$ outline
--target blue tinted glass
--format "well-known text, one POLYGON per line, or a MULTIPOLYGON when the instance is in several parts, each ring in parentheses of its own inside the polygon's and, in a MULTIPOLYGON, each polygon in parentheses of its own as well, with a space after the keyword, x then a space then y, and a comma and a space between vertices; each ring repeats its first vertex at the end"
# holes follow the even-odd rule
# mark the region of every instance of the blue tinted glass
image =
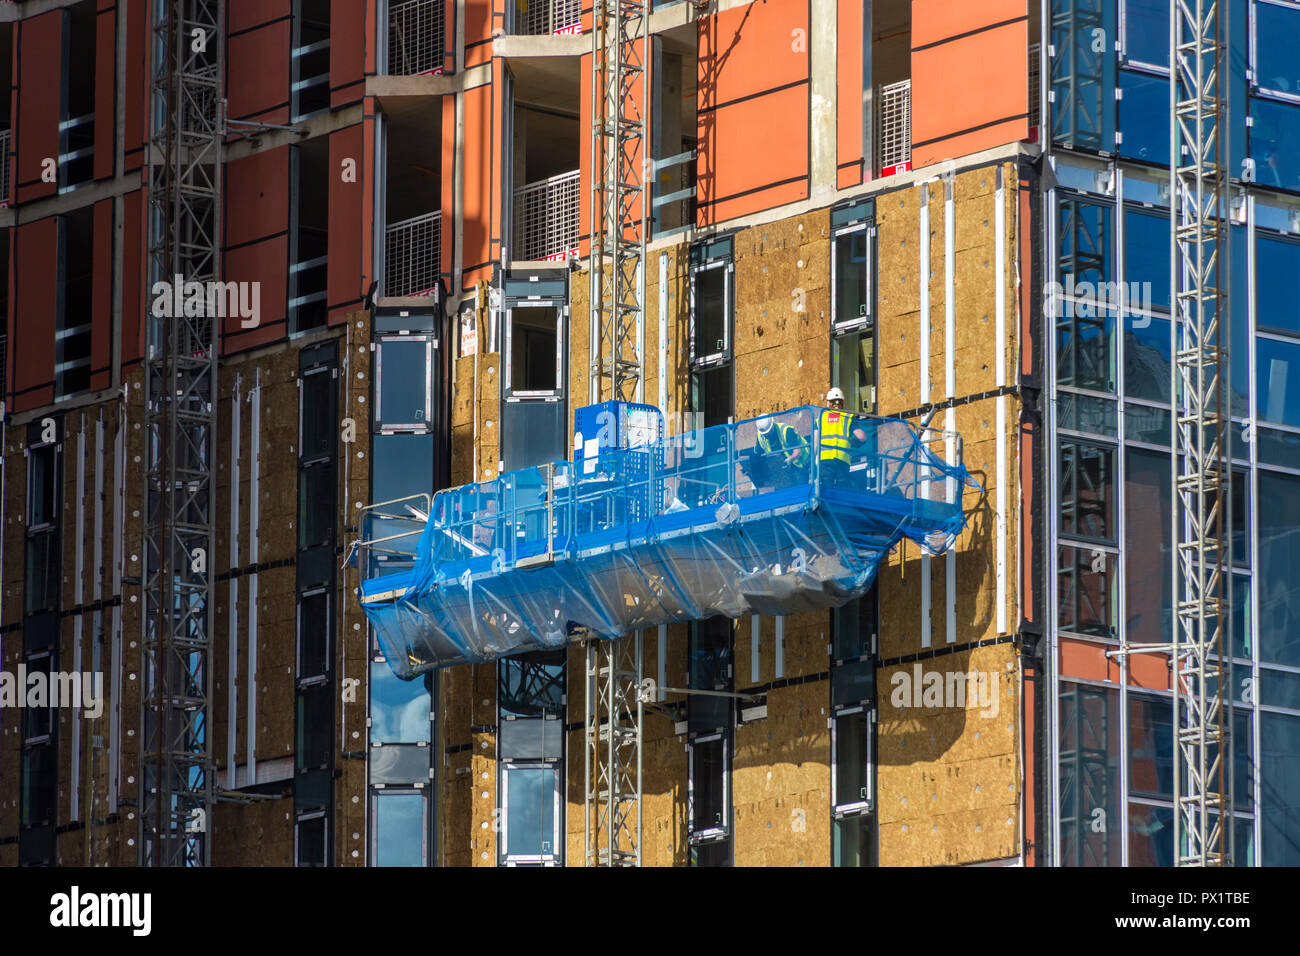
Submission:
POLYGON ((1172 532, 1170 518, 1172 503, 1170 459, 1167 453, 1129 447, 1126 451, 1125 499, 1127 564, 1125 579, 1128 640, 1147 644, 1172 641, 1172 611, 1170 605, 1172 586, 1171 542, 1172 532))
POLYGON ((1265 712, 1260 715, 1261 728, 1260 781, 1261 786, 1260 809, 1262 819, 1261 864, 1275 866, 1300 866, 1300 717, 1265 712))
POLYGON ((1060 859, 1063 866, 1102 866, 1119 864, 1121 827, 1117 825, 1097 826, 1098 810, 1103 811, 1107 822, 1119 820, 1120 770, 1120 727, 1117 691, 1062 681, 1059 702, 1060 806, 1060 859))
POLYGON ((374 435, 372 457, 372 498, 375 503, 390 501, 413 494, 433 493, 433 460, 434 438, 433 434, 374 435))
POLYGON ((1256 165, 1256 181, 1263 185, 1295 190, 1300 188, 1300 107, 1251 96, 1250 103, 1252 122, 1249 132, 1250 154, 1256 165))
POLYGON ((1300 243, 1290 242, 1261 233, 1257 233, 1256 254, 1256 293, 1257 325, 1262 328, 1278 329, 1290 332, 1300 332, 1300 243))
POLYGON ((527 768, 514 768, 506 769, 507 830, 506 853, 511 856, 525 855, 532 856, 555 853, 555 770, 549 767, 527 768))
POLYGON ((1129 803, 1129 865, 1137 867, 1150 866, 1173 867, 1174 822, 1172 808, 1129 803))
POLYGON ((429 389, 428 347, 426 340, 381 341, 379 376, 380 377, 379 412, 383 423, 387 425, 408 425, 423 424, 426 419, 425 413, 429 389))
POLYGON ((1169 165, 1169 130, 1170 90, 1168 78, 1121 70, 1121 85, 1123 97, 1119 104, 1121 141, 1119 151, 1122 156, 1160 165, 1169 165))
POLYGON ((1231 639, 1232 656, 1249 660, 1253 643, 1251 631, 1250 586, 1250 576, 1243 574, 1234 574, 1232 578, 1231 615, 1232 634, 1231 639))
POLYGON ((374 842, 375 851, 372 865, 384 867, 418 867, 424 865, 423 852, 425 844, 424 797, 420 794, 396 793, 378 793, 375 799, 374 842))
POLYGON ((1258 590, 1259 619, 1257 623, 1261 659, 1266 662, 1300 666, 1300 589, 1297 585, 1296 570, 1300 565, 1300 478, 1262 471, 1258 473, 1258 499, 1269 504, 1257 510, 1259 564, 1256 582, 1258 590))
POLYGON ((1057 375, 1059 383, 1105 391, 1115 391, 1115 373, 1114 310, 1106 306, 1113 296, 1113 207, 1063 195, 1058 206, 1058 282, 1065 298, 1055 302, 1057 345, 1057 375))
POLYGON ((1261 420, 1281 424, 1300 427, 1300 343, 1286 342, 1259 337, 1256 345, 1257 355, 1256 398, 1258 414, 1261 420))
POLYGON ((1256 18, 1256 79, 1261 88, 1294 95, 1300 94, 1300 69, 1295 56, 1296 39, 1300 34, 1300 9, 1257 2, 1254 6, 1256 18))
POLYGON ((417 742, 430 740, 430 697, 422 680, 404 681, 397 677, 386 662, 371 662, 370 684, 371 742, 417 742))
POLYGON ((1129 789, 1131 795, 1173 800, 1173 756, 1172 701, 1168 699, 1147 698, 1132 693, 1129 699, 1129 789))
POLYGON ((1244 292, 1249 286, 1248 236, 1245 226, 1233 226, 1229 246, 1231 279, 1228 289, 1229 301, 1230 341, 1231 412, 1235 416, 1246 417, 1250 415, 1249 394, 1250 377, 1249 370, 1249 296, 1244 292))
MULTIPOLYGON (((1125 388, 1128 396, 1156 401, 1169 402, 1171 383, 1171 342, 1169 321, 1140 315, 1129 315, 1125 320, 1125 388)), ((1165 444, 1169 440, 1166 434, 1159 442, 1165 444)))
POLYGON ((566 459, 569 443, 568 429, 571 424, 563 401, 522 400, 501 403, 502 455, 506 470, 517 470, 566 459))
POLYGON ((1125 240, 1124 245, 1125 281, 1128 289, 1123 292, 1127 306, 1131 309, 1155 309, 1168 311, 1171 305, 1170 220, 1167 212, 1129 209, 1125 211, 1125 240))
POLYGON ((1125 0, 1126 55, 1129 60, 1159 66, 1169 66, 1169 20, 1170 4, 1165 0, 1125 0))
POLYGON ((1113 0, 1052 0, 1051 42, 1056 52, 1051 78, 1053 95, 1052 114, 1052 136, 1057 143, 1083 149, 1114 151, 1114 44, 1106 39, 1115 37, 1116 5, 1113 0))

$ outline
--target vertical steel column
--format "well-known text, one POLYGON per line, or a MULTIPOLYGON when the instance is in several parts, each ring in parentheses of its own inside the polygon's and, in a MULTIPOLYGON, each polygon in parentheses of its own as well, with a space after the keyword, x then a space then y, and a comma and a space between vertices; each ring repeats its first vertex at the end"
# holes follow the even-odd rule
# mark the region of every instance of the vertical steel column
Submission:
POLYGON ((1225 818, 1229 811, 1225 787, 1222 660, 1228 566, 1226 523, 1230 475, 1221 369, 1226 341, 1222 258, 1226 253, 1226 186, 1222 159, 1225 103, 1223 16, 1218 0, 1172 0, 1171 34, 1173 62, 1171 143, 1176 351, 1173 376, 1175 474, 1174 518, 1174 731, 1175 859, 1180 866, 1223 865, 1231 861, 1225 847, 1225 818))
MULTIPOLYGON (((216 326, 212 299, 196 316, 174 307, 167 316, 146 315, 144 499, 138 851, 140 865, 199 866, 209 864, 209 834, 214 791, 210 738, 213 510, 212 457, 215 448, 216 326)), ((150 281, 205 284, 219 279, 221 107, 220 96, 224 27, 220 0, 154 0, 149 112, 150 281)), ((184 290, 174 288, 174 304, 184 290)))
MULTIPOLYGON (((601 402, 606 378, 610 400, 640 401, 643 395, 645 225, 648 206, 643 174, 648 167, 649 0, 596 0, 593 10, 592 79, 589 402, 601 402)), ((587 640, 585 844, 586 865, 639 865, 641 841, 641 772, 642 711, 639 693, 642 665, 642 640, 640 634, 614 641, 587 640)))

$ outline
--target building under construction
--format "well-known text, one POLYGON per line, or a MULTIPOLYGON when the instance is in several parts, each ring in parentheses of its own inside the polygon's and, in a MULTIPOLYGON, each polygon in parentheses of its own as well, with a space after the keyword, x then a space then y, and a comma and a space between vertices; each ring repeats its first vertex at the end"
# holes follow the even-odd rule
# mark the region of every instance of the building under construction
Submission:
POLYGON ((1300 561, 1300 231, 1300 4, 1287 0, 616 0, 590 8, 574 0, 35 0, 0 4, 0 45, 14 88, 0 121, 4 303, 0 669, 28 692, 0 706, 0 865, 724 866, 1300 864, 1300 598, 1288 570, 1300 561), (53 692, 76 675, 103 692, 74 708, 53 692), (841 441, 826 396, 835 388, 851 416, 841 441))

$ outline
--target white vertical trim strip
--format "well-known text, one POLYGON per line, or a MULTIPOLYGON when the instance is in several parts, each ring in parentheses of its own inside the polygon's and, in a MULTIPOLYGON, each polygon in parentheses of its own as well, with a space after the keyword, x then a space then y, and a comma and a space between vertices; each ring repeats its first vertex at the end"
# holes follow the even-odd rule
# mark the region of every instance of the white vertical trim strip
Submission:
MULTIPOLYGON (((946 398, 955 398, 955 223, 954 178, 950 173, 945 179, 945 243, 944 342, 945 386, 946 398)), ((945 641, 949 644, 956 643, 956 548, 950 548, 945 554, 945 641)), ((956 433, 955 408, 949 407, 945 413, 945 460, 951 464, 956 461, 956 433)), ((948 501, 958 501, 959 489, 956 479, 949 476, 947 480, 948 501)))
POLYGON ((660 703, 666 700, 666 693, 662 688, 667 684, 666 673, 667 641, 667 625, 659 624, 657 630, 657 677, 658 685, 657 699, 660 703))
MULTIPOLYGON (((247 751, 246 756, 247 780, 256 781, 257 681, 258 618, 258 575, 254 571, 249 577, 247 676, 247 725, 246 729, 247 751)), ((261 406, 260 367, 254 371, 254 383, 250 392, 251 410, 250 444, 251 448, 250 481, 250 535, 248 546, 250 565, 258 562, 258 527, 259 505, 261 406)))
MULTIPOLYGON (((921 183, 919 240, 920 350, 920 405, 930 403, 930 289, 930 230, 928 197, 929 183, 921 183)), ((931 625, 931 602, 932 572, 930 555, 923 552, 921 558, 921 648, 929 648, 932 642, 931 625)))
POLYGON ((777 616, 775 620, 774 665, 774 680, 785 677, 784 654, 784 646, 785 616, 777 616))
MULTIPOLYGON (((237 785, 238 665, 238 608, 239 586, 237 577, 232 575, 229 582, 228 621, 227 787, 234 790, 237 785)), ((231 409, 230 529, 229 564, 232 571, 238 566, 240 551, 239 535, 240 519, 241 449, 241 395, 242 375, 237 372, 233 386, 231 409)))
MULTIPOLYGON (((995 470, 996 522, 995 565, 996 587, 996 631, 999 636, 1006 634, 1008 629, 1007 602, 1007 526, 1008 506, 1007 483, 1007 395, 999 395, 996 401, 996 466, 995 470)), ((995 386, 1000 389, 1006 385, 1007 320, 1006 284, 1007 278, 1005 245, 1007 238, 1005 206, 1006 192, 1003 177, 1003 169, 1000 165, 996 170, 997 181, 995 219, 995 386)))
MULTIPOLYGON (((112 814, 118 812, 118 796, 120 783, 121 731, 122 718, 121 713, 124 683, 122 620, 122 604, 120 599, 112 609, 111 658, 111 681, 112 707, 110 711, 109 746, 108 812, 112 814)), ((124 555, 124 530, 127 519, 125 493, 127 410, 127 390, 128 386, 124 385, 114 442, 114 477, 112 593, 121 599, 124 555)))
MULTIPOLYGON (((85 481, 86 422, 84 412, 81 416, 81 427, 77 435, 76 452, 74 559, 73 602, 78 609, 84 602, 85 481)), ((73 745, 71 750, 70 783, 70 820, 75 821, 81 818, 81 793, 82 723, 80 706, 73 706, 71 718, 73 745)), ((80 675, 83 670, 84 615, 77 612, 73 618, 73 672, 80 675)))
POLYGON ((761 663, 760 647, 761 631, 761 619, 759 615, 751 615, 751 682, 756 684, 760 681, 761 663))
POLYGON ((668 401, 667 367, 668 308, 667 253, 661 253, 659 257, 658 304, 658 405, 665 424, 665 436, 669 433, 667 429, 668 401))

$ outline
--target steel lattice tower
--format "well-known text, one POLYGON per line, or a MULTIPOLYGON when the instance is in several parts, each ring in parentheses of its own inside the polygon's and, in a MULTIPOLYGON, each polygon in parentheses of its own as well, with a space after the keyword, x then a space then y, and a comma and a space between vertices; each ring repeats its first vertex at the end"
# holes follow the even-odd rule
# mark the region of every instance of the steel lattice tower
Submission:
MULTIPOLYGON (((591 216, 589 401, 599 403, 607 380, 609 399, 632 401, 643 397, 645 223, 647 210, 644 177, 648 162, 648 81, 649 45, 648 0, 596 0, 593 11, 592 54, 591 216)), ((586 641, 586 690, 585 857, 587 865, 639 865, 641 844, 641 769, 642 709, 638 698, 642 656, 641 635, 613 641, 586 641)))
POLYGON ((1222 280, 1226 253, 1226 179, 1222 162, 1226 84, 1223 72, 1226 11, 1217 0, 1172 0, 1171 33, 1173 58, 1171 139, 1175 358, 1173 375, 1175 480, 1174 509, 1174 735, 1175 854, 1179 866, 1200 866, 1229 864, 1223 819, 1230 811, 1224 781, 1226 760, 1222 659, 1224 647, 1230 471, 1226 458, 1227 420, 1225 414, 1227 318, 1222 280))
MULTIPOLYGON (((140 865, 199 866, 209 863, 209 832, 215 791, 210 745, 213 522, 212 457, 215 445, 216 319, 211 299, 200 315, 146 316, 144 495, 138 847, 140 865)), ((205 283, 219 279, 221 103, 224 27, 221 0, 155 0, 149 111, 151 119, 149 166, 150 281, 205 283)))

